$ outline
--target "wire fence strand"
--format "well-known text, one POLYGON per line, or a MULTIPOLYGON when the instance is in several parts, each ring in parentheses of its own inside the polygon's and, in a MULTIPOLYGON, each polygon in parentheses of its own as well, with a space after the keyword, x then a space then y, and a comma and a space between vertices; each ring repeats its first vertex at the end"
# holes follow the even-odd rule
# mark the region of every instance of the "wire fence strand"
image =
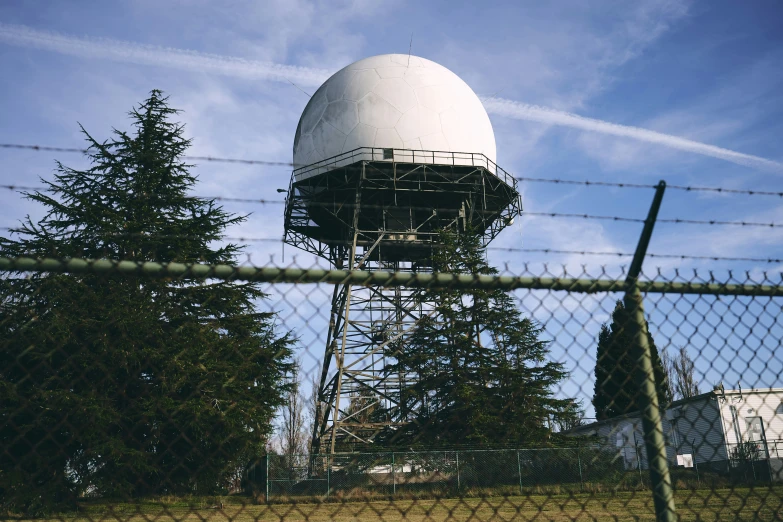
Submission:
MULTIPOLYGON (((570 255, 608 257, 633 257, 634 253, 629 253, 610 251, 596 251, 543 248, 521 248, 488 246, 486 250, 513 253, 536 253, 558 255, 570 255)), ((673 254, 663 254, 647 253, 647 257, 654 259, 699 260, 730 262, 747 262, 773 264, 783 264, 783 258, 735 257, 730 256, 673 254)), ((113 238, 148 238, 154 241, 161 241, 175 239, 203 240, 203 236, 195 236, 146 233, 128 233, 118 232, 109 234, 113 238)), ((283 244, 286 239, 279 237, 260 237, 227 235, 218 240, 240 243, 276 243, 283 244)), ((3 232, 21 232, 20 227, 0 227, 3 232)))
MULTIPOLYGON (((214 162, 217 163, 228 163, 254 165, 294 167, 293 162, 261 160, 229 158, 206 156, 191 156, 187 155, 182 157, 187 160, 214 162)), ((10 149, 57 152, 76 153, 88 153, 88 149, 69 147, 60 147, 18 144, 0 143, 0 148, 6 149, 10 149)))
MULTIPOLYGON (((719 226, 730 226, 780 228, 783 224, 771 222, 769 223, 745 221, 703 220, 676 218, 660 218, 656 221, 660 223, 719 226)), ((612 216, 572 213, 548 212, 525 211, 519 216, 528 217, 577 218, 591 220, 637 223, 645 223, 646 219, 618 216, 612 216)), ((204 199, 218 201, 248 203, 266 205, 285 205, 287 200, 273 200, 260 198, 245 198, 221 196, 197 196, 204 199)), ((28 187, 12 185, 0 185, 0 188, 11 190, 18 190, 41 191, 46 187, 28 187)), ((334 203, 322 202, 309 202, 307 206, 316 207, 333 207, 334 203)), ((386 205, 361 204, 362 208, 373 209, 381 209, 392 208, 386 205)), ((430 207, 405 207, 409 210, 431 210, 430 207)), ((340 204, 340 208, 352 208, 354 204, 340 204)))
MULTIPOLYGON (((522 182, 555 184, 564 185, 572 185, 619 188, 656 189, 656 184, 650 184, 587 180, 575 180, 551 178, 525 177, 518 176, 514 178, 522 182)), ((716 187, 691 186, 687 185, 667 185, 668 189, 690 192, 710 192, 724 194, 783 197, 783 191, 778 191, 716 187)), ((293 162, 204 156, 185 156, 186 159, 200 161, 254 165, 279 166, 294 167, 293 162)), ((0 148, 9 149, 77 153, 86 153, 87 149, 68 147, 58 147, 20 144, 0 143, 0 148)))

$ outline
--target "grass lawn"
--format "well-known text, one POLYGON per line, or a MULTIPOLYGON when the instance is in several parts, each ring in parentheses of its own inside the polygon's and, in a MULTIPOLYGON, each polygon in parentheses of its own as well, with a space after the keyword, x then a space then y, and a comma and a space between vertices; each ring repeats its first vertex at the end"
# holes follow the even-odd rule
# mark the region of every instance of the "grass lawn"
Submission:
MULTIPOLYGON (((143 522, 172 520, 183 521, 310 521, 314 522, 343 520, 352 522, 377 521, 484 521, 533 520, 575 521, 600 520, 655 520, 650 491, 607 494, 516 496, 479 498, 410 500, 334 501, 315 503, 256 505, 241 497, 223 497, 223 509, 212 508, 200 499, 151 501, 135 504, 111 504, 99 502, 85 504, 81 513, 55 516, 51 520, 85 521, 106 520, 143 522)), ((719 490, 679 491, 675 499, 680 520, 783 520, 783 487, 756 487, 719 490)))

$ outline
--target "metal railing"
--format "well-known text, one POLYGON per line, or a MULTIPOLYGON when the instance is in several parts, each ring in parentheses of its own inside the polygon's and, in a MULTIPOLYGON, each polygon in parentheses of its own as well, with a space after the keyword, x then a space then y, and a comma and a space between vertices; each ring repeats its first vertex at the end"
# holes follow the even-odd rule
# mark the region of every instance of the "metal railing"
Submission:
POLYGON ((295 165, 293 179, 298 181, 361 161, 384 161, 402 163, 455 166, 469 166, 483 168, 496 176, 509 186, 515 187, 517 182, 515 178, 482 153, 455 152, 389 148, 360 147, 317 162, 309 165, 299 166, 295 165))

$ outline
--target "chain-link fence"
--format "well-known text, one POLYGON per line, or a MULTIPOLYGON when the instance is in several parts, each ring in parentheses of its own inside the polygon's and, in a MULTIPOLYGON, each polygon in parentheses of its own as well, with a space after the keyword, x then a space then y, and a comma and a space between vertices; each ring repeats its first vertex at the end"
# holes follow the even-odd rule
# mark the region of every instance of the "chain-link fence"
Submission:
POLYGON ((616 280, 604 274, 566 277, 562 274, 474 275, 136 262, 2 258, 2 453, 0 460, 0 492, 6 514, 120 519, 209 517, 213 511, 232 519, 281 520, 487 520, 491 519, 600 520, 653 519, 775 520, 783 510, 783 398, 781 357, 783 289, 778 280, 752 274, 719 282, 694 275, 616 280), (426 320, 446 313, 433 297, 469 296, 468 311, 483 298, 489 307, 505 305, 487 291, 509 296, 529 336, 518 340, 510 329, 480 333, 468 344, 476 350, 501 351, 498 359, 471 359, 472 354, 428 351, 439 339, 455 342, 441 323, 426 320), (343 289, 423 303, 410 330, 391 328, 387 310, 372 316, 376 329, 361 330, 371 299, 355 309, 356 330, 334 330, 335 303, 343 289), (252 283, 260 309, 251 322, 232 323, 219 313, 190 322, 181 309, 218 304, 228 310, 234 294, 208 293, 219 287, 232 291, 252 283), (368 376, 341 405, 327 392, 367 353, 380 373, 368 376), (695 375, 683 359, 678 370, 658 354, 682 346, 699 367, 702 382, 686 382, 695 375), (351 335, 364 335, 370 352, 330 352, 328 343, 349 345, 351 335), (291 375, 301 373, 300 381, 312 380, 312 395, 303 383, 292 406, 291 375), (299 442, 286 443, 286 425, 295 431, 299 442), (312 451, 313 432, 321 435, 321 452, 312 451), (597 418, 584 418, 589 400, 597 418), (729 379, 753 384, 728 386, 729 379), (282 416, 281 429, 270 427, 282 416))
MULTIPOLYGON (((650 486, 646 453, 643 446, 617 446, 585 442, 578 446, 558 448, 422 451, 338 454, 334 455, 266 455, 251 472, 250 479, 256 491, 261 492, 270 503, 312 502, 332 496, 339 499, 354 498, 406 498, 414 495, 418 498, 505 496, 544 494, 618 493, 647 490, 650 486)), ((726 460, 695 460, 692 453, 676 453, 676 448, 667 445, 667 453, 676 456, 671 462, 673 482, 681 489, 749 488, 756 485, 783 482, 780 457, 774 450, 783 440, 726 445, 730 458, 726 460), (765 449, 772 448, 768 457, 765 449)))
MULTIPOLYGON (((0 517, 107 520, 453 521, 550 520, 777 520, 783 511, 783 322, 783 283, 780 272, 783 223, 774 221, 783 191, 676 185, 673 207, 696 206, 692 194, 773 202, 715 215, 696 211, 657 218, 667 185, 512 176, 483 154, 369 147, 341 133, 357 149, 314 164, 186 155, 191 144, 162 91, 155 90, 130 113, 133 130, 99 141, 83 130, 87 149, 0 144, 3 151, 83 152, 82 168, 57 163, 53 178, 31 187, 25 174, 0 186, 7 196, 0 240, 0 517), (192 161, 246 168, 295 167, 287 184, 272 176, 252 185, 257 194, 231 193, 251 187, 220 180, 221 194, 201 195, 192 161), (522 208, 521 184, 615 191, 603 201, 552 194, 529 201, 569 201, 567 211, 522 208), (655 224, 716 230, 682 240, 692 254, 680 255, 670 241, 657 253, 647 253, 655 224), (634 253, 592 246, 628 224, 643 227, 634 253), (626 214, 633 202, 617 194, 652 189, 655 195, 646 218, 626 214), (772 269, 713 273, 718 262, 772 269), (511 238, 516 220, 526 222, 525 249, 511 238), (250 228, 262 237, 230 237, 250 228), (567 255, 563 269, 547 262, 567 255), (704 248, 731 240, 731 249, 704 248), (742 252, 753 241, 764 249, 742 252), (652 273, 651 260, 665 265, 652 273)), ((334 102, 331 88, 313 95, 294 142, 308 149, 306 163, 331 147, 325 135, 334 108, 347 106, 355 126, 355 101, 334 102)))
POLYGON ((270 502, 311 501, 322 498, 408 498, 412 496, 419 498, 506 496, 541 494, 577 494, 586 492, 635 491, 645 488, 646 479, 639 458, 644 453, 640 446, 617 447, 594 444, 560 448, 420 451, 369 453, 356 453, 337 455, 267 455, 253 478, 270 502))

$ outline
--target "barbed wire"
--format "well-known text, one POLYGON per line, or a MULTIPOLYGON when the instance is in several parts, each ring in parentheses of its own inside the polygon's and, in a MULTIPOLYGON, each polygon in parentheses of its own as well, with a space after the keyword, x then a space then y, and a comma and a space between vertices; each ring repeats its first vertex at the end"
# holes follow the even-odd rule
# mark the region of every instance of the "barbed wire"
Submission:
MULTIPOLYGON (((135 237, 140 238, 144 237, 155 240, 178 239, 187 239, 204 240, 204 235, 168 234, 158 234, 146 232, 104 232, 105 235, 114 238, 131 238, 135 237)), ((232 236, 223 236, 217 240, 224 241, 259 242, 283 242, 283 238, 279 237, 275 238, 271 237, 254 237, 232 236)), ((7 232, 19 233, 20 227, 0 227, 0 231, 7 232)), ((76 231, 64 231, 61 235, 66 236, 76 231)))
MULTIPOLYGON (((526 182, 591 186, 622 188, 634 188, 655 189, 656 185, 650 184, 584 180, 576 180, 549 178, 526 177, 518 176, 516 180, 526 182)), ((680 190, 690 192, 708 192, 755 196, 766 196, 783 197, 783 191, 774 191, 695 186, 679 185, 667 185, 668 189, 680 190)), ((292 162, 247 159, 206 156, 183 156, 188 160, 255 165, 280 166, 294 167, 292 162)), ((0 148, 75 153, 86 153, 87 149, 68 147, 58 147, 35 145, 0 143, 0 148)))
MULTIPOLYGON (((686 224, 709 225, 743 226, 754 227, 763 227, 772 228, 783 227, 783 223, 769 223, 738 221, 706 220, 700 220, 676 218, 656 218, 655 223, 686 224)), ((626 222, 645 223, 647 219, 615 216, 610 216, 570 213, 544 212, 535 212, 525 211, 519 216, 540 216, 560 218, 577 218, 597 220, 604 220, 620 222, 626 222)))
POLYGON ((19 190, 28 191, 42 191, 46 190, 46 187, 27 186, 19 185, 10 185, 4 184, 0 186, 0 188, 13 191, 19 190))
MULTIPOLYGON (((289 162, 260 160, 215 157, 209 156, 194 156, 186 155, 182 158, 189 160, 240 164, 293 167, 293 163, 289 162)), ((87 153, 87 149, 68 147, 59 147, 32 145, 0 143, 0 148, 9 149, 18 149, 40 151, 64 152, 73 153, 87 153)))
POLYGON ((783 197, 783 192, 768 191, 737 189, 733 189, 718 187, 683 186, 675 185, 667 185, 667 188, 685 191, 703 191, 721 193, 748 195, 754 196, 758 195, 763 196, 770 196, 783 197))
MULTIPOLYGON (((635 253, 615 252, 603 252, 580 250, 568 250, 545 248, 529 248, 495 247, 489 246, 486 250, 491 250, 518 253, 537 253, 569 255, 623 257, 633 257, 635 253)), ((661 254, 647 253, 645 257, 666 259, 697 260, 726 261, 736 262, 740 261, 747 262, 754 262, 774 264, 783 263, 783 259, 775 258, 763 258, 718 256, 693 255, 681 254, 661 254)))
POLYGON ((658 218, 655 223, 691 224, 704 225, 717 225, 740 226, 763 227, 776 228, 783 227, 783 223, 776 223, 772 222, 768 223, 756 222, 734 221, 708 220, 697 220, 676 218, 662 219, 658 218))
MULTIPOLYGON (((634 253, 579 250, 570 250, 546 248, 524 248, 487 246, 487 250, 513 253, 540 253, 547 254, 593 256, 612 257, 633 257, 634 253)), ((764 258, 675 254, 663 254, 647 253, 646 257, 653 258, 687 260, 703 260, 733 262, 750 262, 774 264, 783 263, 783 258, 764 258)), ((119 238, 126 237, 148 237, 152 239, 203 239, 203 236, 174 235, 161 235, 145 233, 126 233, 111 233, 111 237, 119 238)), ((226 241, 244 243, 269 242, 284 244, 284 239, 280 237, 257 237, 235 236, 224 236, 219 241, 226 241)), ((14 232, 19 230, 13 227, 0 227, 3 232, 14 232)))
POLYGON ((592 186, 600 186, 620 188, 656 188, 656 185, 648 184, 625 183, 584 180, 575 180, 548 178, 524 177, 518 176, 514 178, 518 181, 539 183, 562 184, 569 185, 592 186))
MULTIPOLYGON (((515 179, 522 181, 593 186, 602 186, 626 188, 656 188, 656 185, 594 181, 587 180, 583 181, 526 177, 519 177, 515 179)), ((655 222, 662 223, 710 225, 744 226, 777 228, 783 226, 779 223, 765 223, 740 221, 702 220, 675 218, 660 218, 655 222)), ((545 212, 534 212, 526 211, 520 216, 543 216, 559 218, 577 218, 623 222, 645 223, 645 219, 614 216, 608 216, 585 214, 545 212)), ((234 163, 285 166, 293 166, 292 163, 230 158, 222 158, 206 156, 184 156, 188 159, 234 163)), ((783 192, 778 193, 765 191, 745 191, 733 189, 668 185, 668 188, 690 191, 707 191, 733 193, 739 193, 751 195, 776 195, 783 196, 783 192)), ((31 145, 0 143, 0 148, 11 148, 41 151, 74 152, 84 153, 87 149, 31 145)), ((247 198, 220 196, 196 196, 217 201, 259 204, 275 204, 284 205, 287 201, 252 198, 247 198)), ((9 184, 3 184, 0 188, 10 190, 39 191, 46 190, 45 187, 26 186, 9 184)))
MULTIPOLYGON (((776 228, 783 227, 783 223, 771 223, 739 221, 707 220, 701 220, 677 218, 658 218, 655 223, 715 225, 776 228)), ((645 223, 647 219, 616 216, 608 216, 587 214, 525 211, 520 214, 521 217, 532 216, 538 217, 575 218, 621 222, 645 223)), ((228 202, 236 202, 269 205, 286 205, 286 200, 275 200, 218 196, 202 196, 197 197, 210 200, 228 202)), ((39 187, 8 185, 0 185, 0 188, 11 190, 22 190, 37 191, 46 190, 46 187, 39 187)), ((380 205, 361 204, 362 208, 371 209, 384 209, 393 207, 380 205)), ((306 206, 333 206, 333 203, 319 202, 307 202, 306 206)), ((432 207, 405 207, 411 210, 422 210, 431 211, 432 207)), ((342 208, 352 208, 357 204, 346 203, 341 205, 342 208)))
MULTIPOLYGON (((274 200, 259 198, 246 198, 222 196, 216 196, 196 195, 197 198, 219 201, 226 202, 253 203, 254 204, 285 204, 285 200, 274 200)), ((30 186, 7 184, 0 184, 0 189, 3 189, 13 191, 46 191, 48 187, 38 186, 30 186)))
POLYGON ((215 157, 209 156, 183 156, 184 159, 190 160, 214 162, 225 163, 235 163, 253 165, 280 166, 292 167, 295 165, 291 162, 259 160, 251 160, 215 157))
POLYGON ((614 216, 608 216, 587 214, 548 212, 541 212, 525 211, 519 216, 544 217, 567 218, 576 218, 598 220, 604 220, 624 222, 644 223, 646 219, 638 218, 633 218, 614 216))
POLYGON ((72 153, 83 153, 88 151, 85 149, 70 147, 59 147, 35 145, 0 143, 0 148, 11 149, 17 149, 41 151, 67 152, 72 153))
MULTIPOLYGON (((219 196, 214 197, 210 196, 197 196, 205 199, 209 199, 217 201, 228 202, 250 203, 255 204, 260 204, 264 205, 269 204, 278 205, 283 205, 287 202, 284 200, 272 200, 252 198, 227 197, 219 196)), ((374 205, 377 207, 379 205, 374 205)))
MULTIPOLYGON (((619 188, 632 188, 655 189, 658 185, 650 184, 582 180, 555 179, 551 178, 520 177, 516 177, 517 181, 539 183, 562 184, 586 186, 597 186, 619 188)), ((719 187, 688 186, 684 185, 673 185, 667 184, 665 188, 670 189, 692 192, 702 191, 720 193, 760 196, 768 196, 783 197, 783 191, 771 191, 739 189, 734 189, 719 187)))

